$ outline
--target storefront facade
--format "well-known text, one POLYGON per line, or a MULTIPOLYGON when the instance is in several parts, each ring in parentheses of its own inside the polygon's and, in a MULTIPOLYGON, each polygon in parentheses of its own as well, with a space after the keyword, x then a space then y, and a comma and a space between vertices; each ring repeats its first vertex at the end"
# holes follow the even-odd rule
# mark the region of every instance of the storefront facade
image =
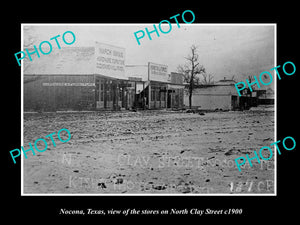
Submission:
POLYGON ((140 108, 154 109, 171 108, 183 108, 183 97, 184 87, 183 83, 182 74, 174 73, 168 74, 168 69, 167 65, 158 64, 149 62, 148 65, 127 65, 126 69, 128 76, 132 76, 138 78, 142 83, 137 93, 137 107, 140 108))
POLYGON ((168 84, 167 89, 167 108, 175 108, 180 109, 184 107, 184 85, 174 84, 168 84))
POLYGON ((107 109, 111 110, 130 109, 134 108, 135 94, 135 83, 130 81, 124 80, 114 80, 102 77, 98 75, 95 78, 95 87, 96 93, 95 95, 96 109, 107 109))
POLYGON ((108 78, 100 75, 66 75, 24 75, 24 111, 53 111, 76 110, 112 110, 131 109, 134 107, 135 95, 135 82, 108 78))
POLYGON ((168 74, 168 66, 149 62, 148 65, 125 67, 125 49, 123 48, 96 42, 94 47, 71 47, 63 48, 50 55, 31 62, 27 61, 24 62, 23 83, 23 103, 25 111, 56 111, 79 110, 117 110, 138 108, 147 109, 158 109, 165 108, 182 107, 183 97, 183 85, 177 84, 171 82, 172 75, 168 74), (136 72, 137 69, 143 72, 136 72))
POLYGON ((128 109, 133 108, 135 97, 135 82, 128 80, 125 76, 125 49, 123 48, 96 42, 94 47, 73 47, 63 48, 55 53, 43 58, 36 60, 24 62, 23 87, 23 103, 25 111, 49 111, 72 110, 111 110, 128 109))

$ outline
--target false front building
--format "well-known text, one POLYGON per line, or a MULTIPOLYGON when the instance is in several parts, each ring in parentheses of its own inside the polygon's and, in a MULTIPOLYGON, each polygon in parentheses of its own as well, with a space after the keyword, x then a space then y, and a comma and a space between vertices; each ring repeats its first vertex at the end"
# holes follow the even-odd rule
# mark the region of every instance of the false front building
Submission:
POLYGON ((93 47, 67 47, 59 49, 54 49, 50 55, 42 55, 39 59, 36 55, 31 62, 26 58, 23 63, 23 97, 24 111, 54 111, 77 110, 114 110, 138 108, 147 108, 151 109, 171 107, 181 107, 183 100, 183 85, 179 83, 175 83, 171 84, 167 70, 167 66, 158 64, 150 63, 145 66, 125 66, 125 49, 120 47, 96 42, 93 47), (178 100, 180 92, 182 101, 178 100), (142 73, 134 72, 142 69, 142 73))
POLYGON ((23 70, 24 78, 23 82, 24 86, 24 111, 48 111, 71 110, 94 110, 101 109, 116 110, 122 108, 129 108, 133 107, 135 94, 134 90, 135 82, 129 81, 125 76, 125 49, 123 48, 96 42, 94 47, 68 47, 57 49, 47 56, 35 57, 33 61, 25 60, 23 70))
POLYGON ((150 62, 146 65, 126 65, 126 73, 128 78, 134 80, 139 80, 139 83, 137 83, 136 94, 136 107, 143 107, 149 109, 176 108, 183 108, 183 93, 184 91, 183 78, 182 74, 175 73, 171 72, 169 75, 168 71, 168 67, 169 66, 150 62))

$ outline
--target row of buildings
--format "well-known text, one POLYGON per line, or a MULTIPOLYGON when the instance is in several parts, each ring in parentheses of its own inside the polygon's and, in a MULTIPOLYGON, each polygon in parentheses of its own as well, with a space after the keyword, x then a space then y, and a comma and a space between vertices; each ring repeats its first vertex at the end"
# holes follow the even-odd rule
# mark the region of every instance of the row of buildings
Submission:
MULTIPOLYGON (((73 110, 116 110, 138 108, 156 109, 167 108, 183 108, 188 107, 188 96, 186 93, 186 86, 183 82, 183 78, 181 74, 174 72, 169 73, 167 65, 149 62, 144 65, 125 65, 125 49, 120 47, 110 45, 96 42, 93 47, 70 47, 62 48, 58 51, 54 51, 49 55, 38 58, 35 58, 31 61, 24 59, 23 66, 24 102, 24 111, 50 111, 73 110)), ((204 85, 196 86, 192 101, 193 107, 210 110, 220 109, 225 110, 233 110, 243 107, 247 108, 249 102, 238 96, 232 80, 228 80, 224 79, 212 85, 204 85)))

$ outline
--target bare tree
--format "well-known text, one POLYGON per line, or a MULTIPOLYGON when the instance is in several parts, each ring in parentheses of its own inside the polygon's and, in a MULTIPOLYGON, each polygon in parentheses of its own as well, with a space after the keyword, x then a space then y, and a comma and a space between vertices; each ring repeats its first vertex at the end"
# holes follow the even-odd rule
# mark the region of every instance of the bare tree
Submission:
MULTIPOLYGON (((249 81, 247 82, 252 83, 255 79, 254 80, 254 75, 252 75, 242 74, 242 77, 244 77, 249 81)), ((252 91, 249 90, 251 89, 247 86, 245 89, 247 94, 250 94, 250 98, 252 95, 252 91)), ((251 86, 252 90, 255 90, 256 88, 255 86, 251 86)), ((246 84, 246 79, 245 82, 246 84)))
POLYGON ((193 44, 190 49, 191 50, 191 54, 186 57, 183 57, 188 61, 183 65, 179 65, 177 69, 179 71, 178 72, 182 73, 184 77, 184 81, 188 83, 189 84, 188 88, 189 100, 189 108, 193 107, 192 106, 192 96, 195 84, 199 84, 200 80, 200 78, 196 76, 202 74, 206 73, 204 66, 200 64, 198 60, 199 56, 197 52, 197 47, 193 44))
POLYGON ((214 83, 213 76, 213 75, 209 73, 210 74, 204 73, 202 73, 202 77, 203 77, 202 81, 200 80, 199 84, 207 85, 212 84, 214 83))

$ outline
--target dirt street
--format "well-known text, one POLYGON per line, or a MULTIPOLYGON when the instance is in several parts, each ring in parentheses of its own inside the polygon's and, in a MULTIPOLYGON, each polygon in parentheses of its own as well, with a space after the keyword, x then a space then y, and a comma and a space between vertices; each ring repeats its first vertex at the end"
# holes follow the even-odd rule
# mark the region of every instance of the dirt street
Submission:
POLYGON ((37 138, 44 138, 48 141, 48 149, 44 152, 36 152, 35 156, 28 152, 28 158, 24 159, 24 193, 47 193, 68 194, 75 193, 112 194, 116 193, 163 194, 198 194, 229 194, 274 193, 274 157, 268 161, 264 161, 260 164, 253 160, 254 168, 247 164, 240 173, 235 164, 234 159, 257 150, 274 142, 274 111, 261 107, 255 110, 227 112, 213 112, 202 115, 195 113, 176 112, 163 110, 158 111, 118 112, 92 112, 46 113, 24 114, 24 148, 29 149, 28 142, 34 143, 37 138), (66 143, 61 143, 55 135, 56 148, 52 143, 50 138, 45 138, 49 133, 57 132, 63 128, 67 128, 72 134, 71 140, 66 143))

